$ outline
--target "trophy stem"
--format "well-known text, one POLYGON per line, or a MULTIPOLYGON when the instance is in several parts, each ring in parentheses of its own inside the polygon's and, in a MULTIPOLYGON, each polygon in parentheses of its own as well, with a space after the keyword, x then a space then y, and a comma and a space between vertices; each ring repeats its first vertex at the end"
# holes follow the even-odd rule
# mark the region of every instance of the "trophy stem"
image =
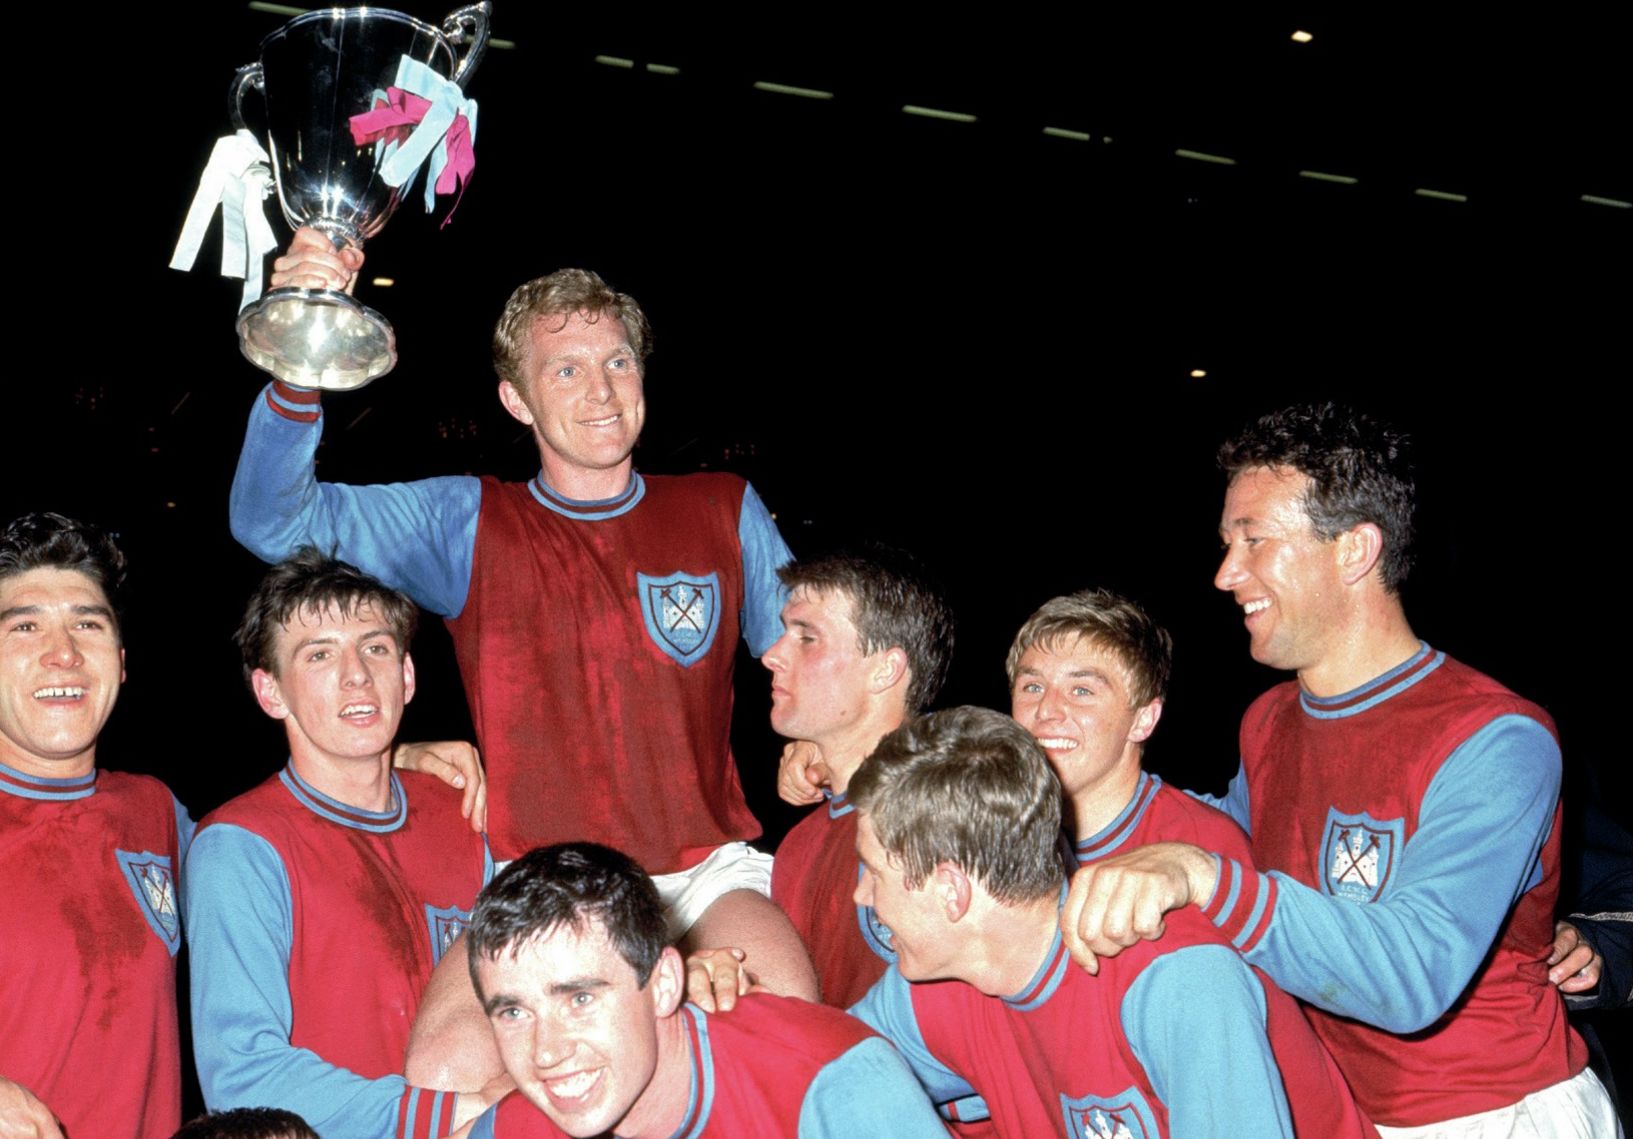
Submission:
POLYGON ((358 227, 344 220, 328 217, 319 217, 304 223, 321 232, 331 240, 337 250, 343 249, 349 246, 361 249, 364 243, 363 235, 358 227))

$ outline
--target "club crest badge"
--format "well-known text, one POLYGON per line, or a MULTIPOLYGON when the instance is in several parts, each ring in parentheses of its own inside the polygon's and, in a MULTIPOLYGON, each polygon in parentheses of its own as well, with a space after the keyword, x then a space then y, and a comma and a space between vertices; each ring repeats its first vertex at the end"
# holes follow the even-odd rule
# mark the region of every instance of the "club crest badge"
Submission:
POLYGON ((689 667, 705 655, 713 643, 718 625, 720 593, 718 572, 699 577, 679 572, 662 577, 637 573, 637 588, 647 631, 654 643, 665 653, 682 666, 689 667))
POLYGON ((180 945, 180 923, 175 881, 170 857, 149 852, 132 853, 116 849, 115 854, 122 872, 149 926, 165 945, 171 957, 176 954, 180 945))
POLYGON ((1089 1095, 1074 1098, 1061 1093, 1060 1098, 1067 1134, 1074 1139, 1156 1139, 1159 1135, 1154 1116, 1144 1097, 1137 1088, 1131 1087, 1116 1096, 1104 1097, 1089 1095))
POLYGON ((439 963, 448 949, 470 923, 471 913, 453 906, 439 908, 426 904, 424 908, 427 920, 433 959, 433 963, 439 963))
POLYGON ((1366 904, 1378 899, 1388 885, 1403 840, 1404 820, 1396 819, 1379 822, 1366 813, 1346 814, 1329 807, 1321 854, 1321 881, 1326 892, 1335 897, 1358 904, 1366 904))

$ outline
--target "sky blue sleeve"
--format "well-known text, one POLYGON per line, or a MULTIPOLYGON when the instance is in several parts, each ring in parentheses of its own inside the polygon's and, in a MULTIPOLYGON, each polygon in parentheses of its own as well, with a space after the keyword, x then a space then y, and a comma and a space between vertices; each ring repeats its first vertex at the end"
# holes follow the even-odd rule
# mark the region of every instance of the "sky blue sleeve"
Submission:
POLYGON ((1186 794, 1199 801, 1229 815, 1244 831, 1251 835, 1251 822, 1248 785, 1239 762, 1238 768, 1230 782, 1224 797, 1186 790, 1186 794))
POLYGON ((1124 1034, 1168 1112, 1169 1132, 1176 1136, 1294 1136, 1281 1075, 1268 1040, 1266 1004, 1261 984, 1236 952, 1222 945, 1192 945, 1156 957, 1137 977, 1124 996, 1120 1012, 1124 1034))
POLYGON ((862 999, 847 1010, 892 1043, 933 1103, 942 1104, 975 1097, 975 1088, 931 1054, 920 1031, 912 1004, 910 985, 893 965, 881 977, 862 999))
POLYGON ((181 869, 187 855, 195 829, 195 825, 185 807, 172 795, 173 805, 177 824, 179 860, 177 864, 177 870, 181 869))
POLYGON ((276 1106, 300 1113, 324 1139, 377 1139, 394 1134, 407 1083, 400 1075, 367 1080, 290 1044, 293 1015, 286 975, 294 936, 288 879, 278 854, 264 839, 238 826, 217 823, 198 833, 188 860, 184 909, 191 964, 191 1001, 195 1057, 206 1106, 214 1110, 248 1106, 276 1106))
POLYGON ((781 613, 786 593, 775 571, 791 560, 792 556, 774 521, 752 486, 746 486, 739 516, 739 538, 743 561, 745 599, 742 620, 743 636, 754 656, 762 656, 782 633, 781 613))
POLYGON ((1265 970, 1284 990, 1321 1007, 1396 1033, 1415 1032, 1433 1023, 1460 997, 1483 961, 1516 900, 1541 879, 1540 851, 1550 831, 1560 786, 1560 752, 1552 735, 1534 719, 1512 714, 1495 719, 1463 743, 1442 764, 1420 804, 1418 828, 1401 850, 1394 884, 1377 902, 1353 905, 1278 874, 1243 875, 1239 904, 1260 904, 1272 877, 1276 888, 1274 908, 1262 938, 1247 950, 1247 960, 1265 970))
POLYGON ((798 1131, 799 1139, 848 1139, 876 1136, 880 1139, 946 1139, 947 1133, 917 1080, 896 1050, 884 1038, 872 1037, 857 1044, 824 1067, 813 1080, 802 1102, 798 1131))
POLYGON ((446 617, 456 617, 464 607, 470 583, 481 492, 480 481, 473 476, 451 476, 406 483, 354 486, 316 482, 314 457, 322 432, 322 416, 314 423, 294 422, 270 408, 276 394, 270 385, 255 402, 230 495, 230 525, 234 538, 265 562, 277 563, 305 544, 353 564, 412 597, 420 606, 446 617))
POLYGON ((494 1104, 474 1121, 466 1139, 496 1139, 495 1122, 499 1104, 494 1104))

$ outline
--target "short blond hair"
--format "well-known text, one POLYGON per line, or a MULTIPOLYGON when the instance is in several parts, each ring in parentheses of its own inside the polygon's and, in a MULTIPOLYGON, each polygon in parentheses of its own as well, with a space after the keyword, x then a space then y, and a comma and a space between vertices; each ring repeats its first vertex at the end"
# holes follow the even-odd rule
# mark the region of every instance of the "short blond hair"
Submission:
POLYGON ((1029 617, 1017 634, 1008 654, 1006 669, 1010 685, 1014 685, 1021 658, 1034 646, 1053 650, 1080 638, 1113 654, 1123 666, 1131 703, 1135 708, 1166 697, 1172 666, 1172 638, 1138 604, 1109 590, 1095 589, 1053 598, 1029 617))
POLYGON ((548 315, 566 318, 581 312, 591 322, 608 315, 622 322, 635 356, 643 363, 651 352, 652 329, 641 307, 632 296, 614 291, 600 276, 589 270, 568 268, 527 282, 513 291, 496 326, 492 344, 494 368, 500 379, 516 384, 521 382, 531 344, 533 322, 548 315))

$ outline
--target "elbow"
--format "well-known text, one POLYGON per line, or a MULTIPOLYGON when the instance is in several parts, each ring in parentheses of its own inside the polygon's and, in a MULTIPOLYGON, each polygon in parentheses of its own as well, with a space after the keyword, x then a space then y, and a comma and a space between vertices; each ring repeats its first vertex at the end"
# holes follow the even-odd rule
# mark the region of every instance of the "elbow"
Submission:
POLYGON ((240 545, 265 563, 274 564, 282 559, 283 554, 274 542, 272 533, 263 525, 256 525, 253 519, 247 517, 235 507, 229 514, 229 529, 232 536, 240 545))

